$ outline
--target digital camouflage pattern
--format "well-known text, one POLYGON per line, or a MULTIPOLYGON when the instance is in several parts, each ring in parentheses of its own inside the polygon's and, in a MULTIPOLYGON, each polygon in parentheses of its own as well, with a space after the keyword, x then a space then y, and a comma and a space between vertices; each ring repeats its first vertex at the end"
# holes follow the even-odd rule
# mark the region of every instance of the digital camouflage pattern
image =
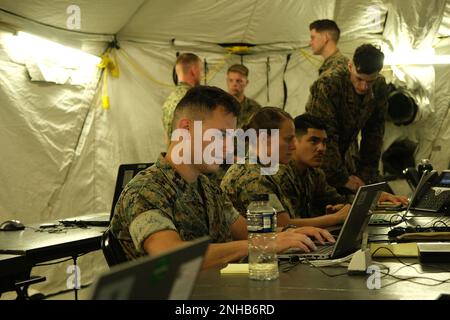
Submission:
POLYGON ((274 176, 284 195, 288 197, 293 206, 294 212, 289 216, 292 218, 309 218, 324 215, 326 212, 326 205, 332 205, 346 202, 345 197, 341 196, 334 187, 331 187, 326 181, 325 173, 320 169, 312 168, 308 168, 302 172, 294 166, 294 162, 287 166, 281 166, 279 172, 274 176))
POLYGON ((241 106, 240 113, 237 120, 237 128, 243 128, 250 120, 254 113, 261 109, 261 105, 257 102, 256 101, 246 97, 244 97, 244 100, 240 104, 241 106))
POLYGON ((292 207, 288 198, 284 196, 281 189, 273 175, 261 175, 261 165, 257 164, 247 164, 233 164, 228 170, 222 180, 221 185, 222 189, 231 201, 240 214, 246 217, 246 210, 251 201, 253 196, 259 194, 269 194, 269 203, 278 213, 287 211, 288 212, 292 212, 292 207))
POLYGON ((231 241, 231 225, 235 222, 239 215, 220 188, 220 187, 210 182, 206 176, 200 175, 195 183, 187 183, 167 162, 162 154, 154 165, 140 172, 128 183, 118 200, 111 224, 112 233, 120 242, 129 260, 146 255, 143 248, 143 243, 150 235, 163 230, 175 230, 183 241, 193 240, 203 236, 211 236, 211 243, 221 243, 231 241))
POLYGON ((169 96, 164 103, 162 107, 163 117, 163 122, 164 130, 168 139, 169 142, 171 137, 172 131, 172 123, 175 109, 180 100, 183 98, 186 93, 191 87, 188 83, 180 82, 175 89, 169 96))
POLYGON ((345 56, 338 50, 334 53, 334 54, 325 59, 324 61, 319 69, 319 75, 321 75, 324 71, 329 70, 335 70, 339 68, 347 68, 348 66, 349 59, 345 56))
POLYGON ((379 174, 378 169, 385 126, 385 115, 387 108, 387 87, 384 77, 380 75, 367 94, 361 97, 355 91, 350 79, 350 74, 348 68, 339 68, 335 70, 327 70, 314 82, 310 89, 310 96, 305 111, 322 119, 327 126, 328 143, 322 167, 326 174, 328 183, 335 187, 342 187, 347 181, 349 176, 353 174, 358 176, 368 183, 377 182, 379 174), (355 145, 360 131, 362 136, 355 172, 345 166, 347 154, 352 145, 355 145))

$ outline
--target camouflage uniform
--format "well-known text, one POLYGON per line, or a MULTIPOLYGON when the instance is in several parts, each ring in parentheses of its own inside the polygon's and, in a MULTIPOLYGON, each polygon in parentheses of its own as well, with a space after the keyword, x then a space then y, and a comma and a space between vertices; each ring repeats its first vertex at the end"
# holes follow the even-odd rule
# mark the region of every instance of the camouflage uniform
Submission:
POLYGON ((257 102, 256 101, 246 97, 244 97, 244 99, 240 104, 241 106, 240 113, 237 120, 237 128, 243 128, 244 125, 248 124, 249 121, 253 114, 258 111, 261 107, 261 105, 257 102))
POLYGON ((327 126, 328 141, 323 166, 329 184, 336 187, 342 187, 347 181, 350 175, 355 174, 369 184, 378 180, 378 168, 385 127, 385 115, 387 107, 387 86, 383 76, 379 76, 367 94, 361 97, 356 93, 350 79, 350 73, 347 67, 334 70, 326 70, 313 84, 310 90, 311 94, 306 106, 306 112, 321 118, 327 126), (359 151, 359 157, 355 172, 345 166, 346 155, 352 144, 356 143, 357 136, 361 130, 362 136, 361 145, 359 151))
POLYGON ((334 54, 325 59, 320 68, 319 69, 319 75, 320 75, 325 71, 331 69, 331 70, 335 70, 342 67, 347 68, 349 60, 346 56, 344 56, 338 49, 334 54))
POLYGON ((289 213, 293 211, 292 206, 288 198, 284 196, 282 191, 274 175, 261 175, 261 165, 257 164, 247 164, 233 164, 228 170, 222 180, 221 185, 222 189, 231 201, 240 214, 246 217, 246 210, 251 201, 252 196, 258 194, 269 194, 269 203, 278 213, 287 211, 289 213))
POLYGON ((177 105, 179 101, 183 98, 186 93, 191 87, 188 83, 181 82, 177 85, 176 89, 172 92, 164 103, 162 107, 163 115, 163 123, 164 129, 169 141, 171 137, 172 131, 172 124, 174 112, 177 105))
POLYGON ((330 204, 332 205, 347 202, 345 198, 337 192, 335 188, 331 187, 326 181, 325 173, 320 169, 312 168, 308 168, 302 172, 292 163, 288 166, 281 166, 279 171, 275 177, 284 195, 288 197, 294 208, 294 212, 291 218, 309 218, 324 215, 326 212, 326 205, 330 204))
POLYGON ((143 243, 150 235, 163 230, 175 230, 183 241, 189 241, 207 235, 211 237, 213 243, 221 243, 231 241, 231 225, 235 222, 239 215, 230 202, 218 186, 210 182, 206 176, 200 175, 195 183, 187 183, 167 162, 162 154, 154 165, 140 172, 127 185, 119 198, 111 224, 112 233, 120 242, 129 260, 146 255, 143 248, 143 243))

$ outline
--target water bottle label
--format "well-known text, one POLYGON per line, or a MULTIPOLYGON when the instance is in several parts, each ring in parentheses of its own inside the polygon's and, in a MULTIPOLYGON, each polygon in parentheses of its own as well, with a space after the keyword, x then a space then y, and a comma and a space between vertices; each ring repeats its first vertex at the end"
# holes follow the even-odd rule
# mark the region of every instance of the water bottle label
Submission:
POLYGON ((275 230, 275 216, 273 212, 263 212, 259 213, 253 214, 248 214, 247 217, 247 228, 249 232, 256 233, 263 233, 274 232, 275 230))

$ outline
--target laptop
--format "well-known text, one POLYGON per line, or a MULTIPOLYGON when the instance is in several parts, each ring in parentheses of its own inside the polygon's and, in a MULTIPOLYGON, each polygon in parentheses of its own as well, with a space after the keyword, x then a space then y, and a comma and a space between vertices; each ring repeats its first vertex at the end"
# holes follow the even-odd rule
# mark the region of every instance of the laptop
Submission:
POLYGON ((308 253, 287 251, 287 252, 278 254, 279 259, 290 259, 294 258, 314 260, 334 259, 343 257, 361 248, 361 242, 363 233, 368 225, 369 220, 374 208, 376 207, 381 192, 385 187, 385 182, 368 185, 360 187, 355 197, 350 210, 340 232, 335 244, 330 244, 319 246, 316 251, 308 253))
POLYGON ((185 300, 189 299, 194 286, 210 241, 210 237, 203 237, 193 241, 189 242, 182 246, 153 257, 145 257, 113 267, 110 272, 101 275, 95 283, 92 291, 91 300, 185 300))
POLYGON ((101 213, 91 214, 80 216, 72 217, 59 220, 60 223, 67 227, 70 226, 76 226, 81 227, 94 226, 105 227, 109 225, 110 212, 105 212, 107 213, 101 213))

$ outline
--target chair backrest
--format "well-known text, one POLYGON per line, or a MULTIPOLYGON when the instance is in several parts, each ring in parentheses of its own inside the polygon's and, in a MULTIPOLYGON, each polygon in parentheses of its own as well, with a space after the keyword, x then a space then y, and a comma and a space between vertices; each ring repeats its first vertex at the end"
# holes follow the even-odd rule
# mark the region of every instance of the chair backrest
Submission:
POLYGON ((126 256, 119 242, 112 233, 109 227, 102 235, 101 243, 101 247, 106 260, 109 267, 111 267, 127 261, 126 256))
POLYGON ((134 164, 122 164, 119 166, 112 203, 110 215, 110 220, 112 219, 114 212, 115 206, 117 202, 120 195, 127 184, 137 173, 153 165, 153 163, 136 163, 134 164))
MULTIPOLYGON (((114 194, 112 204, 110 215, 110 222, 113 216, 116 204, 123 190, 128 183, 136 174, 145 169, 151 166, 154 163, 136 163, 134 164, 121 164, 119 167, 116 181, 114 194)), ((109 266, 110 267, 127 261, 126 256, 118 239, 116 239, 112 233, 109 227, 103 234, 101 242, 101 247, 106 260, 109 266)))

